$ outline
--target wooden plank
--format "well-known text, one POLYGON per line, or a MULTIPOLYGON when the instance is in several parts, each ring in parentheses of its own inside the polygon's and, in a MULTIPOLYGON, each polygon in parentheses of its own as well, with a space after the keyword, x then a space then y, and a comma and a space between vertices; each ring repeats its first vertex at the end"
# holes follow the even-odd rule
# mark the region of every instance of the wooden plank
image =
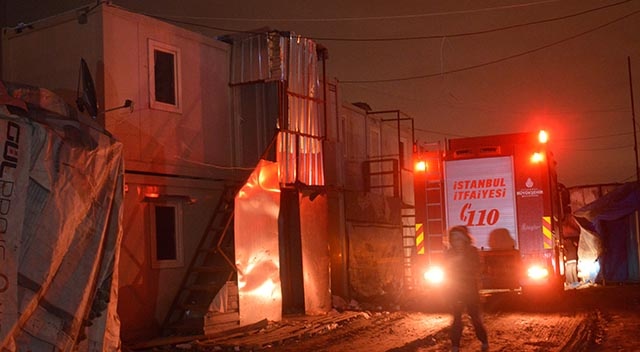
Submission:
POLYGON ((227 346, 231 347, 240 346, 247 348, 263 348, 269 345, 278 344, 286 340, 303 336, 312 335, 322 331, 326 329, 327 325, 340 323, 360 316, 365 318, 366 314, 361 312, 346 312, 338 315, 307 316, 302 319, 297 319, 288 324, 280 326, 272 330, 250 335, 240 336, 236 338, 222 339, 214 341, 204 341, 203 344, 209 346, 217 345, 218 346, 227 346))
POLYGON ((349 311, 336 315, 306 316, 299 319, 291 320, 288 324, 286 321, 280 326, 268 331, 253 333, 256 330, 267 327, 268 323, 266 319, 254 324, 203 335, 168 337, 127 347, 133 350, 183 343, 194 341, 201 346, 236 346, 262 348, 268 345, 281 343, 286 340, 302 336, 315 334, 321 332, 330 324, 338 324, 359 317, 366 317, 366 313, 349 311))
POLYGON ((239 321, 239 312, 235 311, 236 312, 214 313, 209 313, 205 316, 204 321, 204 326, 206 327, 217 324, 222 323, 227 323, 235 321, 239 321))
POLYGON ((219 337, 223 337, 238 333, 245 333, 266 327, 268 324, 267 318, 255 323, 230 329, 209 334, 184 336, 176 336, 160 338, 153 340, 134 344, 126 347, 132 350, 138 350, 167 345, 171 345, 193 341, 212 339, 219 337))

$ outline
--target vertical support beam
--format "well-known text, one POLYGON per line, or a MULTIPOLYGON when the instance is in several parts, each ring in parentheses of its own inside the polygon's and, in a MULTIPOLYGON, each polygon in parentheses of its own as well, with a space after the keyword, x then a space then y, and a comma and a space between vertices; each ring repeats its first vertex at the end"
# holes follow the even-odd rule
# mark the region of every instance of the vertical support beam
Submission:
POLYGON ((640 168, 638 160, 638 155, 637 132, 637 127, 635 117, 634 97, 632 80, 631 63, 630 57, 628 57, 628 71, 629 79, 630 93, 632 116, 632 124, 634 139, 635 164, 636 166, 636 182, 640 183, 640 168))

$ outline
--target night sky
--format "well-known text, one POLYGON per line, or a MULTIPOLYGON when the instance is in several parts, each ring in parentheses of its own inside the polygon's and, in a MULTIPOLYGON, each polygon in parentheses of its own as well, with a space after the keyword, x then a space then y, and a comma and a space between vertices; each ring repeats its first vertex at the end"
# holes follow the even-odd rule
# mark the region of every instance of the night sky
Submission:
MULTIPOLYGON (((366 102, 375 110, 398 109, 415 119, 417 138, 424 143, 448 138, 532 131, 545 127, 551 134, 550 147, 557 158, 559 180, 568 186, 634 181, 636 177, 631 89, 632 82, 637 111, 640 100, 640 0, 588 0, 422 1, 339 0, 305 1, 120 0, 112 2, 127 9, 153 15, 211 36, 268 27, 275 30, 291 31, 313 39, 329 49, 328 76, 340 82, 339 89, 345 102, 366 102)), ((6 26, 27 22, 95 2, 63 0, 46 2, 35 0, 0 0, 0 6, 5 5, 6 26)))

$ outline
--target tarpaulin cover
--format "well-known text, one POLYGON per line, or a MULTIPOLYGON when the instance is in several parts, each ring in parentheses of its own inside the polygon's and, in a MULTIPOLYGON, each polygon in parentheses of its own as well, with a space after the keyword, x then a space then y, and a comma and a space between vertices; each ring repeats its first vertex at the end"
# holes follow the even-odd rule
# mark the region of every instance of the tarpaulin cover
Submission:
POLYGON ((600 262, 602 274, 605 281, 617 282, 636 281, 640 280, 638 253, 638 235, 636 231, 636 223, 634 215, 636 211, 640 210, 640 189, 637 182, 629 182, 606 194, 595 201, 577 210, 574 214, 579 221, 599 236, 603 247, 600 262))
POLYGON ((578 266, 580 269, 579 276, 584 282, 594 283, 599 272, 599 260, 601 253, 601 240, 595 233, 579 225, 579 239, 577 252, 578 260, 578 266))
MULTIPOLYGON (((0 161, 0 351, 55 351, 62 350, 115 351, 120 349, 119 322, 116 314, 117 298, 117 270, 118 252, 121 236, 123 173, 122 145, 104 133, 66 117, 54 118, 52 113, 44 113, 36 120, 11 114, 5 106, 0 106, 0 142, 4 151, 0 161)), ((30 104, 28 115, 32 117, 36 112, 30 104)))

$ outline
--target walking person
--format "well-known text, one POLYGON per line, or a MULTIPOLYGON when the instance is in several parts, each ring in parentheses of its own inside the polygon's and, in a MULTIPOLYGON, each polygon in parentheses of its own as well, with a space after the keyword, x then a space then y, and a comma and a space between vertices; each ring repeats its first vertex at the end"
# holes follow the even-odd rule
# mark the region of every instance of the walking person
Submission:
POLYGON ((452 351, 457 352, 459 350, 463 327, 462 316, 465 310, 471 319, 475 334, 482 344, 481 351, 488 351, 489 349, 487 333, 483 321, 480 308, 479 281, 480 269, 480 261, 477 248, 473 246, 471 234, 466 226, 455 226, 449 230, 449 241, 450 247, 446 253, 445 257, 448 288, 448 295, 451 300, 453 319, 450 332, 452 351))
POLYGON ((578 247, 578 242, 575 237, 564 237, 564 249, 565 269, 566 285, 570 288, 576 288, 579 284, 579 280, 577 267, 578 259, 577 251, 578 247))

